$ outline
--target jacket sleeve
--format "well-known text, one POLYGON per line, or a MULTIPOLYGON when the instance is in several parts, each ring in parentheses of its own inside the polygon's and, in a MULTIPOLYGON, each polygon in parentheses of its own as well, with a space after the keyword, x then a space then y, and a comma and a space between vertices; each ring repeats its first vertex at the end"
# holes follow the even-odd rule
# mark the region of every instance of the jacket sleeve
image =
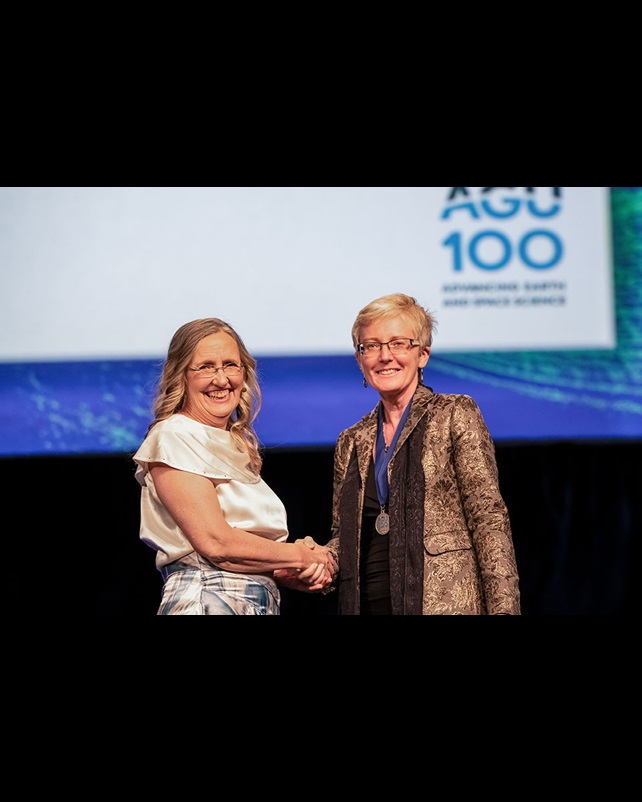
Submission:
POLYGON ((339 436, 335 445, 334 460, 333 483, 332 522, 331 537, 326 546, 332 553, 339 566, 339 541, 340 521, 339 510, 343 483, 354 445, 354 441, 349 430, 344 430, 339 436))
POLYGON ((520 614, 520 598, 518 576, 509 514, 500 490, 494 444, 477 403, 469 396, 461 395, 453 408, 451 422, 451 433, 456 472, 463 506, 480 568, 487 610, 488 614, 520 614))

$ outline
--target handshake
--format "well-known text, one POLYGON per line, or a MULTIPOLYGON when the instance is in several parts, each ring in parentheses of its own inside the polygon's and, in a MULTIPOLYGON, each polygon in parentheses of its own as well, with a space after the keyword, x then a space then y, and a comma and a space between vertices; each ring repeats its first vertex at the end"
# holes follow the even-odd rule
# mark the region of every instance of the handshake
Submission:
POLYGON ((273 575, 279 585, 292 590, 297 590, 310 593, 319 592, 327 593, 333 590, 332 583, 338 567, 332 553, 325 547, 316 543, 312 537, 308 536, 304 538, 296 540, 294 544, 300 544, 303 548, 303 560, 307 566, 303 568, 284 568, 274 570, 273 575))

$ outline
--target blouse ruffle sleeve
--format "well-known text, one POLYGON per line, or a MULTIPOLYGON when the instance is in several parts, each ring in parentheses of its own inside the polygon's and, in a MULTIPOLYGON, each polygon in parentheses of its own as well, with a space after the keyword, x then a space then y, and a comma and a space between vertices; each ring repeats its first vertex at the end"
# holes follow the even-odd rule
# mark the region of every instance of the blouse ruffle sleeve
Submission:
POLYGON ((258 483, 261 478, 250 469, 248 454, 238 450, 229 432, 211 427, 205 427, 192 421, 184 416, 176 416, 157 423, 146 438, 132 459, 137 463, 136 477, 141 485, 145 484, 144 476, 146 465, 153 463, 162 463, 181 470, 205 476, 211 479, 222 481, 236 480, 246 483, 258 483))

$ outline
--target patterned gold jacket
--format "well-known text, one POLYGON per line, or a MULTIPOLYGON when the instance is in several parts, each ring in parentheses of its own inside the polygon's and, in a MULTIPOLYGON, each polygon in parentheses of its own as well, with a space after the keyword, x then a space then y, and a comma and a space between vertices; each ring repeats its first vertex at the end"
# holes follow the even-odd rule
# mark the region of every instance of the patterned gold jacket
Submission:
MULTIPOLYGON (((393 615, 446 615, 521 614, 518 574, 508 512, 499 488, 494 445, 477 403, 468 395, 438 394, 420 384, 414 395, 410 412, 388 465, 390 531, 389 540, 391 602, 393 615)), ((335 449, 332 535, 328 545, 339 565, 339 614, 359 615, 360 538, 365 483, 377 433, 378 407, 339 435, 335 449)))

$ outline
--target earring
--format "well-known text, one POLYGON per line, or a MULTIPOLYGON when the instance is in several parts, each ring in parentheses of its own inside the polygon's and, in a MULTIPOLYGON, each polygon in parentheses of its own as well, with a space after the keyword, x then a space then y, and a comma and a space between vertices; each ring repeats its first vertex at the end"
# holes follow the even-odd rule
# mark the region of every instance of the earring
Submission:
POLYGON ((366 388, 368 387, 368 383, 365 377, 365 375, 363 379, 363 384, 364 388, 366 388))
POLYGON ((423 368, 419 368, 419 383, 422 384, 423 384, 423 368))

